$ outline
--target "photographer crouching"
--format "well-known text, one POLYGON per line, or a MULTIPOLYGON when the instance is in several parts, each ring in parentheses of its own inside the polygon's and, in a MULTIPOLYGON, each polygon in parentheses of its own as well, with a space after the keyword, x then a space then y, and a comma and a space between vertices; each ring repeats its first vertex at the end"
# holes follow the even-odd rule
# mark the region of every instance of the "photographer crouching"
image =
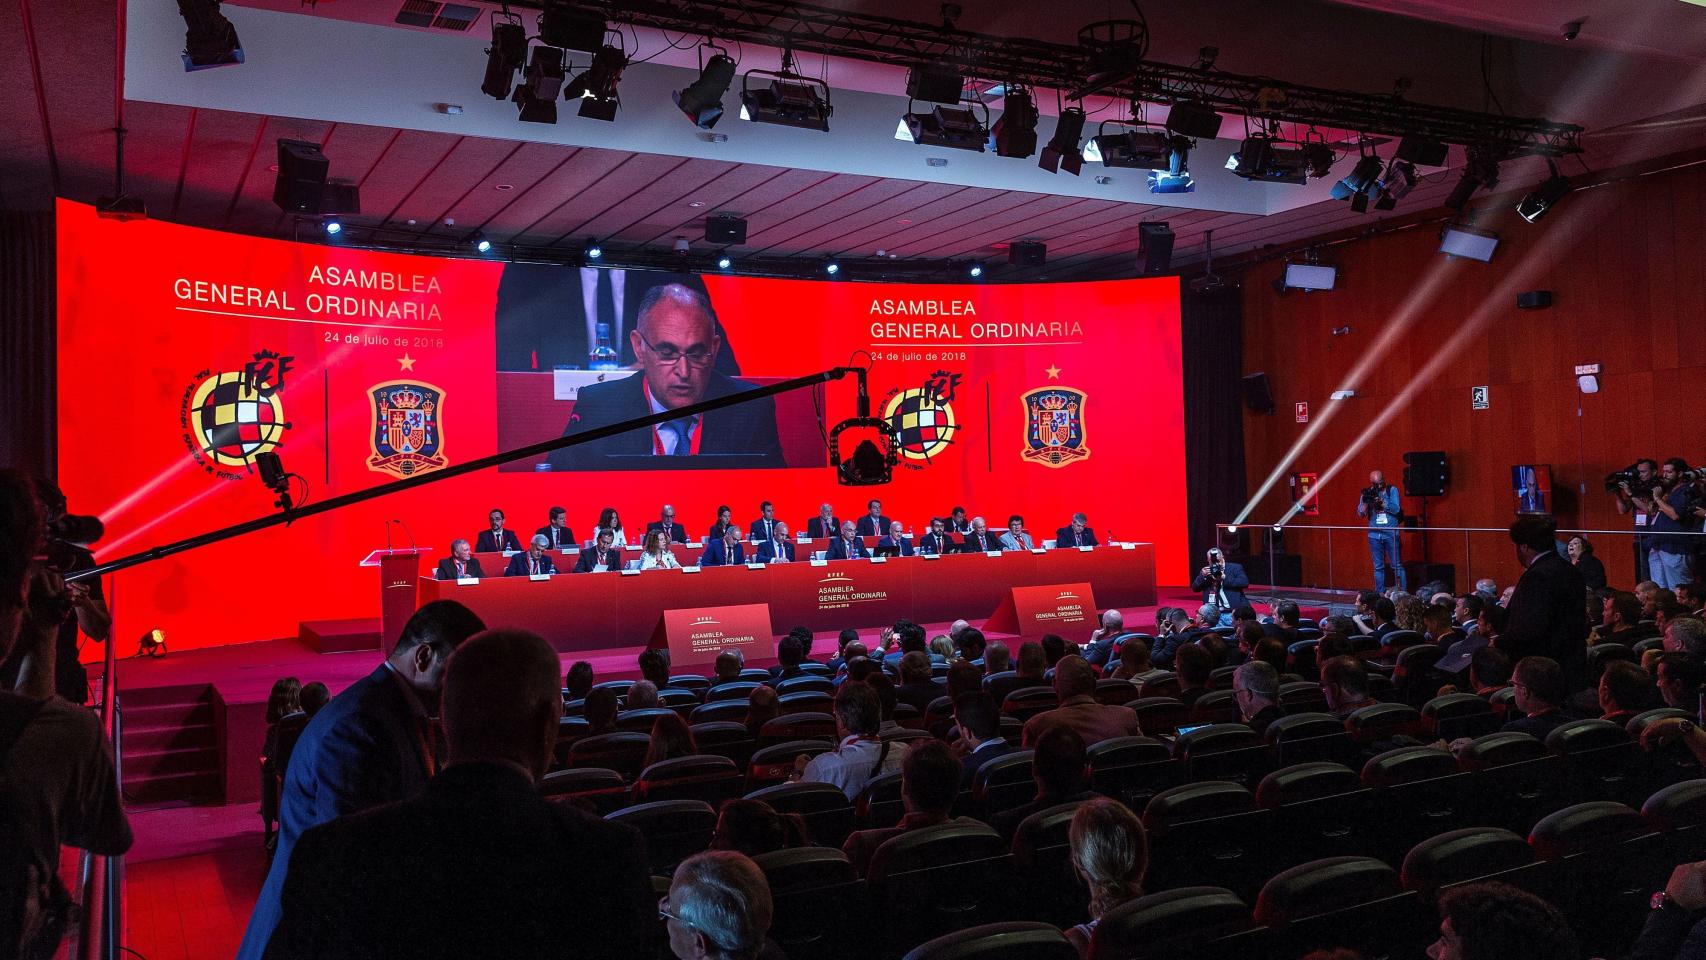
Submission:
MULTIPOLYGON (((99 643, 109 639, 112 619, 105 602, 99 577, 76 583, 60 584, 69 610, 67 616, 59 617, 51 656, 54 676, 53 692, 74 704, 85 704, 89 696, 88 674, 80 660, 79 631, 99 643)), ((33 481, 47 534, 45 543, 39 552, 43 568, 62 575, 95 567, 95 558, 86 545, 99 539, 104 531, 98 518, 68 514, 66 496, 51 482, 38 478, 33 481)), ((16 651, 0 663, 0 688, 13 689, 19 681, 23 655, 16 651)))
POLYGON ((1370 485, 1362 490, 1357 508, 1357 514, 1368 519, 1369 529, 1368 538, 1373 566, 1375 591, 1384 595, 1386 582, 1385 569, 1389 564, 1399 589, 1407 589, 1406 577, 1401 560, 1400 541, 1401 499, 1397 488, 1386 483, 1383 472, 1375 469, 1370 475, 1370 485))
POLYGON ((80 913, 58 876, 62 843, 110 856, 126 852, 133 838, 122 808, 111 749, 96 714, 55 695, 56 645, 63 625, 89 601, 75 597, 43 551, 49 529, 33 483, 18 473, 0 470, 0 660, 17 660, 17 683, 0 690, 0 956, 51 958, 80 913))

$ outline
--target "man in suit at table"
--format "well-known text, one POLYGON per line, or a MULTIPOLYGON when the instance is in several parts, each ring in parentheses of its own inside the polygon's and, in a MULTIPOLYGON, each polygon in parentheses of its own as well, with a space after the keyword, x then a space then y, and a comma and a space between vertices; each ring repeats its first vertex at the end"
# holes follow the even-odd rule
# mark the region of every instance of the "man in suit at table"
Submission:
POLYGON ((1087 517, 1083 512, 1073 513, 1070 525, 1057 530, 1056 548, 1064 548, 1090 546, 1099 546, 1099 540, 1093 529, 1087 526, 1087 517))
POLYGON ((547 539, 542 535, 535 535, 532 539, 528 550, 524 553, 516 554, 511 557, 504 576, 544 575, 557 573, 552 559, 546 555, 547 539))
POLYGON ((921 540, 917 549, 920 554, 933 555, 940 555, 956 552, 957 548, 956 542, 952 536, 946 532, 944 520, 938 516, 931 519, 930 530, 921 540))
POLYGON ((549 521, 547 525, 538 529, 535 534, 545 536, 548 542, 547 550, 576 550, 580 547, 566 521, 566 509, 560 506, 553 506, 549 512, 549 521))
POLYGON ((830 539, 836 536, 842 525, 841 520, 835 516, 832 504, 825 503, 820 506, 820 514, 810 519, 807 526, 807 536, 811 539, 830 539))
POLYGON ((600 528, 597 535, 594 546, 582 550, 572 572, 576 573, 599 572, 620 569, 622 562, 621 554, 613 547, 614 535, 610 529, 600 528))
POLYGON ((646 532, 659 531, 663 532, 667 540, 679 543, 687 543, 687 532, 685 527, 675 522, 675 509, 672 505, 666 504, 662 508, 660 520, 651 522, 647 525, 646 532))
MULTIPOLYGON (((581 387, 563 435, 572 436, 649 415, 662 414, 755 389, 754 385, 714 370, 722 342, 714 312, 706 295, 676 282, 649 289, 641 303, 636 327, 628 336, 639 366, 638 373, 581 387)), ((728 458, 716 465, 779 469, 786 466, 778 431, 774 398, 764 397, 707 413, 685 416, 643 429, 626 431, 554 452, 548 459, 553 470, 641 470, 683 465, 688 457, 710 454, 728 458)))
POLYGON ((472 556, 471 544, 465 539, 459 538, 452 541, 451 548, 452 556, 439 561, 434 577, 439 580, 453 580, 467 578, 479 578, 484 576, 479 560, 472 556))
POLYGON ((757 562, 768 564, 794 562, 796 558, 794 544, 789 541, 789 529, 783 521, 776 521, 773 526, 771 538, 759 544, 756 555, 757 562))
POLYGON ((493 508, 489 514, 490 527, 477 536, 474 551, 487 553, 496 552, 519 552, 524 549, 515 532, 505 529, 505 514, 500 508, 493 508))
POLYGON ((857 531, 860 536, 887 536, 892 520, 881 513, 881 501, 873 499, 868 502, 868 513, 858 520, 857 531))
POLYGON ((353 813, 413 797, 422 791, 438 764, 431 751, 430 717, 436 710, 446 662, 454 649, 486 626, 471 610, 456 601, 442 600, 424 605, 411 617, 385 663, 341 692, 312 718, 293 749, 281 792, 277 848, 238 953, 239 960, 260 960, 279 921, 286 876, 296 843, 310 828, 353 813))
POLYGON ((992 551, 998 549, 998 545, 993 537, 988 532, 985 520, 981 515, 971 520, 971 529, 967 532, 960 548, 960 552, 967 553, 978 553, 992 551))
POLYGON ((877 548, 879 553, 901 556, 913 556, 915 551, 911 537, 907 532, 903 524, 898 521, 892 521, 889 527, 889 532, 878 541, 877 548))
POLYGON ((699 560, 699 566, 706 567, 744 564, 747 560, 738 528, 731 524, 724 528, 723 537, 708 542, 699 560))
POLYGON ((1023 517, 1015 514, 1010 517, 1008 525, 1008 531, 1000 537, 999 543, 1002 550, 1011 551, 1027 551, 1034 548, 1034 543, 1030 535, 1025 532, 1023 517))
POLYGON ((760 518, 752 522, 749 532, 749 539, 756 544, 762 544, 773 539, 774 529, 779 522, 774 518, 774 504, 767 500, 762 502, 760 506, 761 514, 760 518))
POLYGON ((829 543, 826 553, 826 560, 843 560, 857 558, 868 558, 870 554, 861 537, 856 535, 854 522, 846 521, 841 524, 840 535, 829 543))

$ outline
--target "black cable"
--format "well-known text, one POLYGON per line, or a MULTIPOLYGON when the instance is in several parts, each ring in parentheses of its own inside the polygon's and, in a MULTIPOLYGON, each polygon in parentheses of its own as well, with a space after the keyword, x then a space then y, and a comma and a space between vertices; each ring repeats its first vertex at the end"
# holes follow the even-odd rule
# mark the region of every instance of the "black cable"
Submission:
POLYGON ((146 956, 135 949, 122 945, 118 945, 116 949, 123 951, 136 957, 140 960, 147 960, 146 956))

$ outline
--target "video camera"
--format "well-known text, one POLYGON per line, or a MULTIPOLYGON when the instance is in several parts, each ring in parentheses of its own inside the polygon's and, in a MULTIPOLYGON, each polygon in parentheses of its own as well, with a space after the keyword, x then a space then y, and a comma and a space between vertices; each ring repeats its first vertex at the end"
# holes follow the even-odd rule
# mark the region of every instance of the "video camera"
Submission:
POLYGON ((1384 487, 1372 485, 1361 490, 1360 500, 1371 509, 1383 509, 1385 504, 1384 487))
POLYGON ((1638 490, 1642 483, 1637 470, 1638 464, 1631 464, 1630 466, 1610 474, 1605 479, 1605 491, 1614 493, 1619 491, 1622 484, 1627 484, 1633 489, 1638 490))

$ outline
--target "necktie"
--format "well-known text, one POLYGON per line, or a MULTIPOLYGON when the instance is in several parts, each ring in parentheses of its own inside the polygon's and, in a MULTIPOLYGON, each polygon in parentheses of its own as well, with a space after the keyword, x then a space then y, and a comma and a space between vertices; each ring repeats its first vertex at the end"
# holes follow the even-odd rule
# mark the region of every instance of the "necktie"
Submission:
POLYGON ((535 558, 530 561, 530 572, 535 575, 539 573, 539 567, 538 562, 535 558))
POLYGON ((456 573, 458 579, 465 577, 465 564, 459 560, 456 563, 456 573))
POLYGON ((688 456, 691 452, 691 438, 690 433, 693 423, 693 418, 689 417, 665 422, 662 427, 668 430, 677 438, 671 456, 688 456))
POLYGON ((612 270, 599 270, 598 274, 597 293, 597 317, 599 321, 608 322, 611 335, 611 344, 621 351, 624 340, 621 334, 622 318, 617 311, 615 303, 612 270))

